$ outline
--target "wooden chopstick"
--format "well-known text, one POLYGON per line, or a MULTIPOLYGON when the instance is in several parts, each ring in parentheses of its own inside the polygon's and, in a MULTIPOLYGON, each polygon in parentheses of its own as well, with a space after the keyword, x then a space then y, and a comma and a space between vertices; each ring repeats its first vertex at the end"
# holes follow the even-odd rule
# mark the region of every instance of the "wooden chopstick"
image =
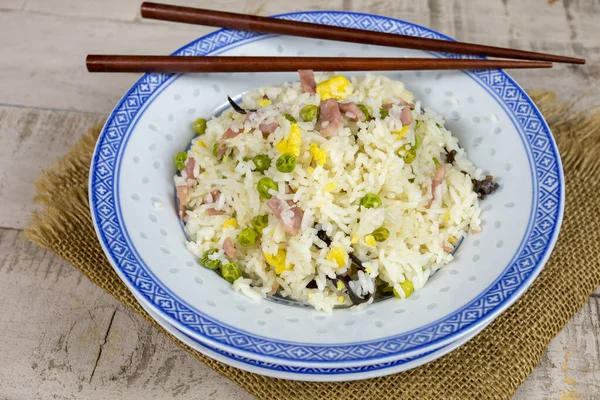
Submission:
POLYGON ((225 56, 175 56, 121 55, 87 55, 86 64, 89 72, 142 72, 167 73, 222 72, 285 72, 296 71, 300 69, 310 69, 318 71, 380 71, 403 70, 437 70, 462 69, 529 68, 550 68, 553 63, 542 61, 493 60, 465 59, 421 58, 357 58, 349 57, 345 58, 327 57, 247 57, 225 56))
POLYGON ((470 43, 456 42, 397 34, 392 34, 303 22, 292 21, 258 16, 154 3, 145 1, 141 6, 141 16, 147 18, 248 31, 304 37, 376 45, 464 54, 531 60, 539 60, 566 63, 585 64, 585 59, 542 53, 470 43))

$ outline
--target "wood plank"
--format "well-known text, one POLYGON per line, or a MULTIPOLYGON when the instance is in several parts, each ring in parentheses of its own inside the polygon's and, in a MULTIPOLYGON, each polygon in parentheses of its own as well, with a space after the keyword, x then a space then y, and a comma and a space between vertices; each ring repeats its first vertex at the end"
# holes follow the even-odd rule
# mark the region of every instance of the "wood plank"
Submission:
MULTIPOLYGON (((137 53, 165 54, 205 33, 210 32, 211 28, 191 26, 184 24, 112 21, 31 13, 0 13, 0 24, 9 31, 19 31, 24 33, 15 37, 7 35, 0 37, 0 45, 5 52, 4 79, 0 80, 0 103, 42 107, 63 108, 108 113, 137 76, 125 74, 107 75, 88 74, 83 67, 85 55, 92 52, 137 53), (38 39, 51 33, 53 42, 38 39), (61 47, 60 43, 70 43, 61 47)), ((462 40, 470 40, 499 45, 516 45, 520 47, 571 54, 574 49, 565 43, 569 38, 569 27, 564 9, 544 4, 551 12, 548 16, 543 12, 533 24, 524 17, 517 17, 513 23, 513 14, 532 15, 534 6, 524 6, 529 2, 509 2, 505 13, 495 2, 492 20, 478 18, 488 8, 475 1, 450 3, 439 1, 431 1, 432 9, 428 11, 426 2, 400 2, 387 9, 384 1, 372 3, 338 0, 329 7, 346 7, 356 11, 380 13, 424 23, 430 22, 437 28, 462 40), (555 32, 539 36, 540 29, 548 29, 554 27, 555 32)), ((567 95, 587 89, 600 75, 598 52, 595 48, 588 49, 587 42, 576 49, 578 53, 589 52, 593 62, 587 67, 561 67, 557 70, 542 71, 519 71, 514 74, 526 87, 545 86, 565 91, 567 95)), ((307 0, 293 3, 269 2, 255 12, 267 14, 319 6, 317 2, 307 0)), ((71 0, 41 1, 37 4, 60 8, 60 4, 74 4, 72 10, 85 6, 71 0)), ((600 32, 600 26, 592 23, 586 35, 595 38, 600 32)), ((233 7, 230 2, 225 2, 222 8, 233 7)))
POLYGON ((32 209, 32 200, 35 193, 33 184, 40 172, 54 162, 57 157, 64 155, 70 146, 76 142, 79 137, 91 127, 104 121, 105 117, 103 114, 71 112, 0 106, 0 135, 3 139, 3 144, 0 148, 0 227, 17 228, 23 228, 26 224, 32 209))
MULTIPOLYGON (((100 2, 91 1, 55 0, 31 0, 27 3, 26 11, 33 13, 40 13, 65 16, 87 17, 97 19, 128 21, 142 21, 139 11, 141 2, 134 0, 107 0, 100 2)), ((191 7, 204 8, 261 15, 270 15, 288 12, 316 9, 339 9, 343 7, 343 0, 330 1, 325 3, 317 0, 304 0, 292 2, 283 2, 271 0, 222 0, 217 2, 209 0, 191 0, 187 1, 175 0, 162 0, 161 3, 169 4, 184 5, 191 7)))
POLYGON ((24 8, 26 1, 27 0, 0 0, 0 11, 10 10, 13 11, 20 11, 24 8))
POLYGON ((4 365, 11 368, 0 368, 0 398, 17 399, 77 398, 86 399, 128 398, 133 399, 165 398, 192 399, 205 398, 246 400, 252 397, 233 383, 214 372, 178 347, 144 320, 121 305, 118 301, 85 278, 82 274, 52 253, 27 242, 18 230, 0 229, 0 308, 0 351, 4 365))
POLYGON ((519 389, 515 396, 515 400, 538 399, 561 399, 565 400, 584 399, 596 399, 600 391, 600 298, 591 298, 581 311, 576 315, 551 343, 535 371, 519 389))

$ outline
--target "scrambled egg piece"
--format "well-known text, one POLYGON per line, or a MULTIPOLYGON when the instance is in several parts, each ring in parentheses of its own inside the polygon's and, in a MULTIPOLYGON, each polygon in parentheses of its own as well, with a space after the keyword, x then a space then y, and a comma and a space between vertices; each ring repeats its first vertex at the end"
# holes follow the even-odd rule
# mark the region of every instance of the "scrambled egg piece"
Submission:
POLYGON ((338 298, 338 302, 341 304, 343 304, 345 300, 344 296, 339 296, 338 298))
POLYGON ((343 268, 346 264, 346 254, 343 249, 344 248, 338 247, 333 247, 329 252, 326 257, 326 260, 336 262, 338 266, 338 268, 343 268))
POLYGON ((448 241, 450 244, 454 244, 456 242, 456 238, 453 237, 448 240, 448 241))
POLYGON ((300 154, 300 150, 302 139, 302 134, 300 129, 297 124, 292 124, 291 127, 290 132, 287 138, 282 140, 275 146, 281 154, 288 153, 293 153, 297 158, 300 154))
POLYGON ((314 168, 310 167, 308 167, 307 170, 308 173, 312 175, 314 172, 314 168))
POLYGON ((205 148, 206 148, 206 145, 204 141, 200 140, 195 143, 200 147, 205 148))
POLYGON ((237 228, 237 222, 236 218, 231 218, 223 223, 223 228, 231 227, 236 228, 237 228))
POLYGON ((340 291, 344 289, 345 287, 345 286, 342 282, 338 280, 337 283, 337 290, 340 291))
POLYGON ((333 182, 328 183, 324 188, 325 191, 330 192, 336 189, 337 187, 337 182, 333 181, 333 182))
POLYGON ((268 263, 275 268, 275 273, 278 275, 285 271, 291 269, 295 266, 292 264, 287 264, 286 261, 287 252, 283 249, 279 249, 276 255, 269 254, 262 252, 267 262, 268 263))
POLYGON ((364 236, 364 241, 367 245, 375 247, 376 245, 376 241, 373 235, 369 234, 364 236))
POLYGON ((409 126, 405 126, 399 131, 392 131, 391 133, 395 135, 397 135, 397 139, 399 140, 405 135, 409 128, 409 126))
POLYGON ((338 100, 344 100, 347 96, 346 92, 351 83, 344 75, 338 75, 320 83, 316 87, 316 91, 320 96, 321 100, 326 100, 330 98, 334 98, 338 100))
POLYGON ((265 107, 273 103, 271 101, 270 99, 263 99, 265 98, 258 100, 258 105, 261 107, 265 107))
POLYGON ((351 239, 351 244, 355 244, 358 243, 359 238, 358 235, 354 235, 351 239))
POLYGON ((327 157, 326 152, 323 150, 317 145, 313 143, 311 143, 309 150, 313 158, 317 163, 318 165, 322 166, 325 164, 327 157))

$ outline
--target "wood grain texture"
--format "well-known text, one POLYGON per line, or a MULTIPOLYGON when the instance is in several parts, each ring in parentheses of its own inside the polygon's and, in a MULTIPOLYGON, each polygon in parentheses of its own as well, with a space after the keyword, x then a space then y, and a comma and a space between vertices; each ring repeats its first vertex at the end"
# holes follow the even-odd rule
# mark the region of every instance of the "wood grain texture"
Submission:
POLYGON ((75 269, 53 254, 26 241, 18 230, 0 229, 0 301, 3 305, 0 315, 0 358, 4 367, 0 369, 0 399, 107 399, 111 398, 160 399, 175 397, 182 399, 250 399, 248 394, 192 357, 154 329, 150 324, 124 307, 118 301, 90 282, 75 269))
POLYGON ((61 112, 29 108, 0 106, 0 135, 4 144, 0 148, 0 217, 0 227, 21 229, 25 226, 32 209, 32 200, 35 194, 33 183, 41 171, 67 150, 90 127, 103 122, 106 117, 102 114, 91 113, 61 112))
MULTIPOLYGON (((109 52, 166 54, 212 29, 139 19, 138 0, 0 0, 0 127, 3 144, 0 148, 0 302, 0 362, 0 399, 84 399, 126 398, 131 399, 251 399, 246 392, 198 362, 112 298, 58 257, 25 241, 21 232, 32 209, 33 182, 40 170, 62 155, 89 126, 101 122, 133 80, 135 76, 93 76, 83 71, 84 54, 109 52)), ((382 14, 426 25, 462 40, 588 57, 586 67, 559 66, 549 71, 515 71, 511 74, 526 88, 541 87, 557 91, 565 101, 596 85, 600 76, 600 3, 596 0, 533 1, 505 0, 476 1, 442 0, 337 0, 330 2, 299 0, 293 2, 251 0, 243 1, 171 0, 167 2, 265 15, 318 8, 339 9, 382 14)), ((600 357, 599 288, 587 304, 550 345, 534 374, 520 388, 514 399, 597 399, 600 392, 600 357)), ((596 88, 580 105, 585 108, 600 103, 600 93, 596 88)))

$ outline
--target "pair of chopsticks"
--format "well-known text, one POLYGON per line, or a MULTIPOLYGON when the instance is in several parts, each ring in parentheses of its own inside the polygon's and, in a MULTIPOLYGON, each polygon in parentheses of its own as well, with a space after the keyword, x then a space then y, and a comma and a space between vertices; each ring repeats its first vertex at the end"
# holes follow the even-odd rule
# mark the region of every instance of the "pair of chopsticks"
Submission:
POLYGON ((145 18, 272 34, 278 34, 365 44, 462 54, 530 60, 534 61, 465 59, 424 58, 288 57, 158 56, 107 55, 88 55, 86 61, 88 72, 143 72, 166 73, 212 72, 288 72, 303 69, 311 69, 321 71, 355 71, 473 69, 522 68, 551 68, 553 62, 584 64, 586 59, 469 43, 448 41, 369 31, 241 14, 145 2, 141 5, 141 15, 145 18))

